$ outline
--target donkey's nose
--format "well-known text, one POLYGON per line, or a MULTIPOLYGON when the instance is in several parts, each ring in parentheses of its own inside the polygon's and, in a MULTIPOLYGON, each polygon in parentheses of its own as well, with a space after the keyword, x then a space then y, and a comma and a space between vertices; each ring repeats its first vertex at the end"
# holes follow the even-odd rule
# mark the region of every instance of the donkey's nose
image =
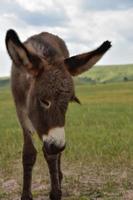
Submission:
POLYGON ((54 143, 49 144, 48 142, 44 142, 44 144, 43 148, 45 152, 49 155, 57 154, 61 152, 65 149, 65 145, 61 147, 57 145, 54 143))
POLYGON ((53 154, 57 154, 65 149, 66 144, 65 141, 65 134, 64 127, 58 127, 54 128, 50 130, 49 129, 48 135, 43 135, 43 139, 42 137, 44 144, 44 146, 43 147, 45 152, 50 155, 53 154))

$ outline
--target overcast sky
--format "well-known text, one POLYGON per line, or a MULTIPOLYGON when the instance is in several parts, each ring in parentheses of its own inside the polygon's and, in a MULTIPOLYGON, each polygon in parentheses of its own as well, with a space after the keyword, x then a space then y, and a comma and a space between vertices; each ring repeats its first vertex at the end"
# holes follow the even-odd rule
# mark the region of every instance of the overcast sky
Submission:
POLYGON ((106 54, 98 64, 116 64, 133 63, 133 0, 30 0, 0 0, 0 42, 1 46, 0 53, 0 76, 6 76, 10 74, 10 68, 11 62, 7 54, 5 47, 5 35, 7 30, 11 28, 16 30, 18 34, 22 41, 26 40, 30 36, 37 33, 44 31, 51 32, 58 35, 64 39, 69 49, 71 55, 73 55, 91 50, 95 48, 99 45, 105 40, 109 40, 112 41, 113 46, 110 51, 106 54))

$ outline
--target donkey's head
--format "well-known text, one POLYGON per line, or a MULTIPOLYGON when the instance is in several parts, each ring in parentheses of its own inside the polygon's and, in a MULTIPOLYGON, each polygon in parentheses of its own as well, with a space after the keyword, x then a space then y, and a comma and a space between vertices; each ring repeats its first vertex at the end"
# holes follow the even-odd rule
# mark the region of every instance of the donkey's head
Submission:
POLYGON ((12 30, 8 30, 6 37, 6 44, 8 52, 15 66, 20 69, 20 73, 25 72, 24 71, 32 77, 32 79, 29 90, 27 94, 27 108, 29 117, 38 133, 44 142, 44 146, 46 150, 49 154, 57 153, 65 148, 65 134, 64 130, 65 120, 65 115, 68 105, 70 101, 78 101, 75 95, 73 82, 72 77, 80 74, 86 71, 94 65, 104 54, 111 46, 109 41, 104 42, 100 47, 93 51, 71 57, 65 59, 60 57, 53 60, 42 57, 36 52, 30 51, 19 39, 18 35, 12 30))

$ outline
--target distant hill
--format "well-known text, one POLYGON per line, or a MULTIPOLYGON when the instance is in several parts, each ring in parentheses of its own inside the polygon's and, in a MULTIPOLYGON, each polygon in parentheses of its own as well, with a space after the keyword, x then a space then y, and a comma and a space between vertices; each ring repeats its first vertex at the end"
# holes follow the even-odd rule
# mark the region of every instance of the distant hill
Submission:
POLYGON ((86 82, 95 83, 99 83, 116 82, 125 81, 129 81, 133 80, 133 64, 128 64, 130 65, 116 65, 100 66, 96 66, 91 69, 85 73, 84 73, 77 78, 77 81, 79 81, 83 83, 86 82))
POLYGON ((4 78, 0 78, 0 87, 9 86, 10 79, 7 77, 2 77, 4 78))
MULTIPOLYGON (((85 73, 75 78, 75 82, 78 84, 79 83, 89 83, 93 84, 98 83, 118 82, 127 81, 133 81, 133 64, 128 64, 130 65, 116 65, 100 66, 96 66, 91 69, 85 73)), ((10 81, 8 77, 6 78, 0 78, 0 87, 4 86, 8 86, 10 81)))

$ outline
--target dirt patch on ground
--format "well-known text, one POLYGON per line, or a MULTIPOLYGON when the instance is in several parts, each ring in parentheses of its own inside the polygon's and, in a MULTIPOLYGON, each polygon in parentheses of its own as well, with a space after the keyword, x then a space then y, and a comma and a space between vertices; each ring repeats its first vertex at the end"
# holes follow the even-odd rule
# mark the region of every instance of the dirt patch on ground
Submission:
MULTIPOLYGON (((101 167, 96 167, 92 166, 88 167, 82 166, 71 166, 65 164, 65 166, 63 166, 64 176, 62 188, 63 194, 63 200, 133 200, 133 185, 132 181, 133 175, 132 170, 126 169, 105 169, 101 167)), ((22 172, 18 167, 16 173, 6 175, 1 174, 0 183, 0 200, 20 200, 22 184, 22 172)), ((35 168, 33 176, 33 182, 32 187, 33 195, 35 200, 48 200, 48 195, 50 188, 50 184, 48 171, 45 165, 44 169, 35 168)))

